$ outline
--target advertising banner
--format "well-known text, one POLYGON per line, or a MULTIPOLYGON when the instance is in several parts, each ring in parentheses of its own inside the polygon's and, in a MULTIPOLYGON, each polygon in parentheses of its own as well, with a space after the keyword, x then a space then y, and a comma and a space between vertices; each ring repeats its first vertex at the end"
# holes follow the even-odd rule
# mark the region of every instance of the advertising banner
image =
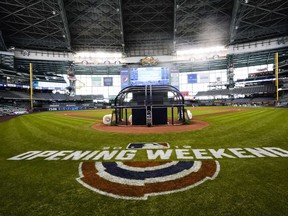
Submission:
POLYGON ((204 74, 199 74, 200 83, 206 83, 210 82, 210 78, 209 73, 202 73, 204 74))
POLYGON ((187 77, 187 82, 188 84, 192 84, 197 83, 197 74, 188 74, 187 77))
POLYGON ((101 77, 92 77, 91 80, 92 78, 91 82, 92 80, 92 86, 95 87, 100 87, 102 83, 101 82, 101 77))
POLYGON ((170 75, 171 85, 179 89, 179 70, 177 69, 171 69, 170 72, 171 72, 170 75))
POLYGON ((125 88, 125 87, 129 86, 129 75, 128 68, 122 68, 120 72, 121 84, 121 89, 125 88))
POLYGON ((113 77, 104 77, 103 80, 104 86, 113 86, 113 77))

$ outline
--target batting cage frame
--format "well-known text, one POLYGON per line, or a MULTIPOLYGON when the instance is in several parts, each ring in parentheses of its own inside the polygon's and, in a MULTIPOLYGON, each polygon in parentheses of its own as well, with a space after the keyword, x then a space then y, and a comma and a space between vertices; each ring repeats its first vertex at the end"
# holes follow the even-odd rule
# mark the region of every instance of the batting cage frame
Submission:
POLYGON ((149 127, 155 125, 165 125, 169 124, 174 125, 184 124, 186 122, 185 113, 185 107, 184 98, 180 91, 176 87, 169 85, 145 85, 140 86, 129 86, 121 90, 116 97, 114 103, 114 111, 112 116, 116 125, 146 125, 149 127), (171 119, 168 118, 168 108, 172 109, 171 110, 171 119), (132 120, 128 115, 128 109, 132 114, 132 120), (177 113, 177 119, 175 119, 174 113, 177 113))

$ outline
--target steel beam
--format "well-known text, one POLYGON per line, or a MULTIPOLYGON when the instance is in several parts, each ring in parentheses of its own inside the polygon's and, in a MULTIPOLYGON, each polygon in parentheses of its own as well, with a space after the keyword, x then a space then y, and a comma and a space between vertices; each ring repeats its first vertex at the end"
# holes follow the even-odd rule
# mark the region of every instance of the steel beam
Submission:
POLYGON ((176 53, 176 40, 177 24, 177 0, 174 0, 174 9, 173 24, 173 53, 176 53))
POLYGON ((66 12, 64 5, 63 0, 58 0, 58 4, 60 9, 60 13, 64 26, 65 40, 66 38, 67 44, 67 49, 70 50, 71 50, 71 39, 69 27, 67 19, 66 12))
POLYGON ((122 45, 121 43, 122 47, 122 53, 125 53, 125 41, 124 34, 123 21, 123 17, 122 12, 123 14, 122 7, 122 0, 119 0, 119 8, 120 24, 120 29, 121 39, 122 45))
POLYGON ((5 51, 7 50, 7 48, 5 44, 4 40, 2 36, 2 32, 0 29, 0 50, 5 51))
POLYGON ((233 9, 231 22, 230 27, 230 44, 234 42, 235 37, 238 27, 237 16, 240 4, 240 0, 234 0, 234 5, 233 9))

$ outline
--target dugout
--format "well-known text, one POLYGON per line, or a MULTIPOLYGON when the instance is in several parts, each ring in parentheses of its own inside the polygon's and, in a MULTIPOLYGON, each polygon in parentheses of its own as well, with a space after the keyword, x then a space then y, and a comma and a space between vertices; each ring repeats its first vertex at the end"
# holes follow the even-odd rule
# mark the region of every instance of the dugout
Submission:
POLYGON ((115 121, 116 125, 122 124, 126 125, 130 124, 135 125, 142 125, 153 126, 151 125, 183 124, 185 121, 184 97, 183 96, 178 89, 170 85, 146 85, 144 86, 129 86, 121 90, 116 97, 114 103, 115 113, 115 121), (129 115, 132 115, 132 119, 129 119, 129 115), (129 123, 128 119, 131 121, 129 123))

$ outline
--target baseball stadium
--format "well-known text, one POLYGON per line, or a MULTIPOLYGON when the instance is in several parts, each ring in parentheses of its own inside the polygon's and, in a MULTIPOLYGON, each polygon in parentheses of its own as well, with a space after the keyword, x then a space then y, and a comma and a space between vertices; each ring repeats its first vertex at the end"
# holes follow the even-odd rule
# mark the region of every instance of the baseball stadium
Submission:
POLYGON ((284 0, 164 0, 1 0, 0 7, 0 216, 87 216, 159 216, 223 215, 232 216, 283 216, 288 214, 288 15, 288 2, 284 0))

